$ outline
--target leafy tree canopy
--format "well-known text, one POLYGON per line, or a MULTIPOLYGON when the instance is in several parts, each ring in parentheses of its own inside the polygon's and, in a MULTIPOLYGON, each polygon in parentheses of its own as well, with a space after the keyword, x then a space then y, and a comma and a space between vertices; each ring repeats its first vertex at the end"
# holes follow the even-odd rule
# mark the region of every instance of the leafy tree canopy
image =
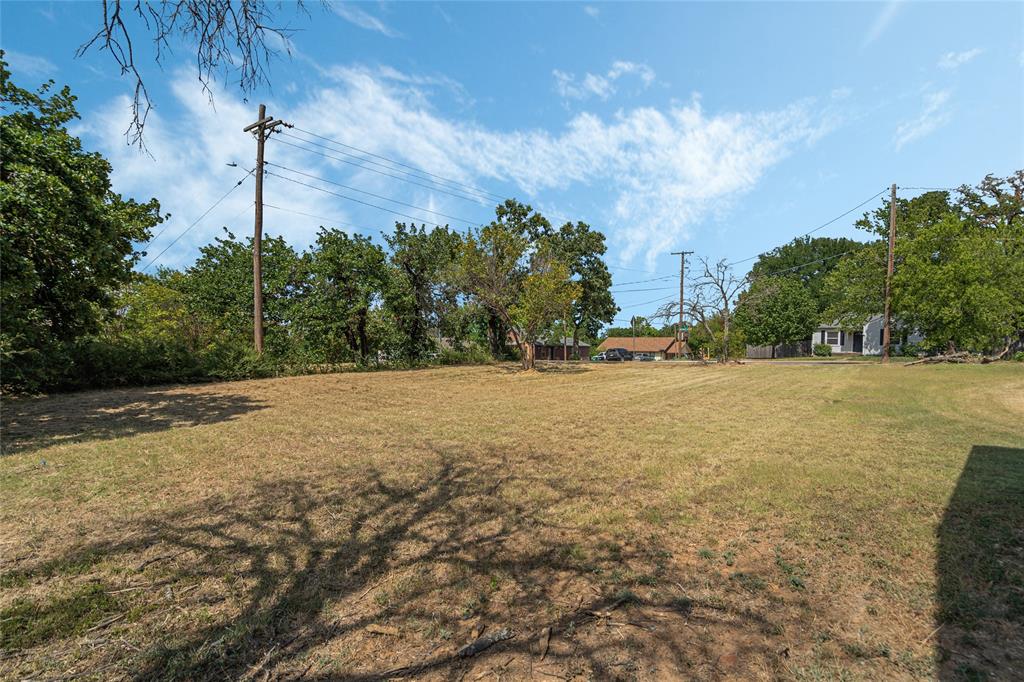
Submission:
MULTIPOLYGON (((988 176, 977 188, 961 187, 956 201, 945 191, 928 192, 912 199, 897 198, 895 262, 892 290, 893 317, 898 325, 924 334, 926 349, 967 348, 981 351, 1001 348, 1024 331, 1024 170, 1004 180, 988 176)), ((826 278, 826 293, 830 303, 824 314, 854 328, 883 309, 886 254, 886 242, 881 239, 841 262, 826 278)), ((889 204, 864 216, 857 226, 879 236, 888 233, 889 204)))
POLYGON ((0 350, 5 366, 5 384, 30 388, 44 384, 68 362, 61 348, 82 335, 95 332, 103 311, 111 308, 114 290, 128 282, 138 256, 133 244, 147 240, 151 229, 162 220, 155 198, 142 204, 114 193, 110 180, 111 166, 101 155, 83 150, 80 140, 68 132, 67 124, 78 117, 74 97, 67 86, 55 92, 53 80, 33 92, 15 85, 0 51, 0 98, 5 112, 0 119, 0 247, 0 306, 3 310, 3 330, 0 334, 0 350))
POLYGON ((755 279, 750 286, 739 298, 735 314, 736 323, 743 332, 748 343, 755 345, 774 345, 795 342, 806 338, 813 332, 818 320, 818 312, 815 300, 806 286, 795 278, 776 276, 755 279))
POLYGON ((849 238, 810 237, 797 237, 792 241, 758 257, 750 272, 750 278, 782 276, 799 281, 812 297, 819 313, 825 310, 827 302, 824 292, 824 282, 827 275, 837 266, 844 255, 859 250, 865 244, 849 238))

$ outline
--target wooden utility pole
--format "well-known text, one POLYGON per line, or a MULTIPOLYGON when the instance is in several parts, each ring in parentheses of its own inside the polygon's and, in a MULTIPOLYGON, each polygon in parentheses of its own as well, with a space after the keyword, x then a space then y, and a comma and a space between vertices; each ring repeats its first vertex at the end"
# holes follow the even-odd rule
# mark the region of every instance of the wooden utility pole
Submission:
POLYGON ((635 353, 636 351, 636 316, 631 316, 632 341, 632 352, 635 353))
POLYGON ((894 271, 894 250, 896 235, 896 196, 897 186, 894 182, 891 186, 889 231, 888 246, 887 269, 885 281, 885 289, 882 349, 882 363, 888 363, 890 358, 891 328, 891 299, 892 279, 894 271))
POLYGON ((272 116, 267 116, 265 104, 259 104, 257 121, 243 128, 243 132, 254 132, 257 142, 257 149, 255 175, 255 206, 253 252, 254 329, 254 347, 257 354, 262 354, 264 346, 262 271, 263 191, 264 165, 264 151, 265 141, 276 126, 284 123, 280 119, 274 120, 272 116))
POLYGON ((672 252, 671 255, 680 255, 679 306, 679 319, 677 331, 677 344, 679 355, 682 355, 682 346, 684 339, 684 298, 685 291, 684 287, 685 275, 685 259, 686 255, 692 254, 694 251, 685 251, 681 252, 672 252))

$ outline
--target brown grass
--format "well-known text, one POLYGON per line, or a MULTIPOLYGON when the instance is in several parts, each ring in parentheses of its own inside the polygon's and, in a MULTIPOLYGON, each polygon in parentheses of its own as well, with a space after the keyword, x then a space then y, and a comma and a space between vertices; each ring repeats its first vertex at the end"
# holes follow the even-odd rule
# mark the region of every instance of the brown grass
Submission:
POLYGON ((506 366, 320 376, 199 386, 94 392, 4 404, 4 456, 0 461, 0 633, 0 677, 367 679, 410 675, 433 679, 860 679, 1009 678, 1024 665, 1024 376, 1020 365, 943 367, 781 366, 687 367, 662 362, 620 366, 552 367, 526 374, 506 366), (506 628, 516 636, 467 659, 456 653, 475 636, 506 628), (538 639, 551 627, 550 650, 542 659, 538 639), (72 625, 58 625, 64 612, 75 614, 72 625))

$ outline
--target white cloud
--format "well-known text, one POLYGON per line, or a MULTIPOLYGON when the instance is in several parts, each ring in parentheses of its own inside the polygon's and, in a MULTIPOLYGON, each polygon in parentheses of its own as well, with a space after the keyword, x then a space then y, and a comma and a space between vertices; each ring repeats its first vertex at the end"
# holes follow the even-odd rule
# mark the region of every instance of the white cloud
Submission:
POLYGON ((902 3, 898 0, 891 0, 882 6, 865 36, 862 43, 862 48, 869 46, 877 40, 887 29, 900 9, 902 3))
POLYGON ((939 68, 947 70, 955 70, 960 66, 972 60, 983 52, 979 47, 961 52, 948 52, 941 57, 938 63, 939 68))
POLYGON ((400 33, 391 28, 380 19, 366 12, 354 3, 336 1, 330 3, 330 7, 338 16, 359 27, 368 30, 378 32, 388 37, 401 37, 400 33))
POLYGON ((645 88, 650 86, 655 80, 655 72, 645 64, 623 61, 615 61, 608 72, 602 75, 586 73, 581 81, 577 82, 574 74, 567 73, 557 69, 553 71, 556 89, 560 96, 566 99, 575 99, 582 100, 592 96, 605 100, 616 92, 615 82, 624 76, 631 75, 638 77, 645 88))
MULTIPOLYGON (((214 92, 216 110, 198 86, 194 72, 179 72, 171 82, 172 94, 185 113, 171 122, 153 110, 146 124, 145 139, 149 155, 127 145, 124 134, 130 118, 130 98, 121 95, 80 124, 73 132, 91 137, 112 165, 112 183, 115 191, 144 201, 155 195, 161 202, 161 212, 172 214, 167 224, 158 226, 153 234, 167 226, 166 232, 149 247, 141 266, 153 259, 254 166, 255 141, 241 129, 256 118, 255 105, 245 104, 220 89, 214 92)), ((251 235, 253 227, 253 180, 249 178, 165 253, 156 265, 179 266, 189 265, 197 254, 197 247, 221 236, 224 225, 241 239, 251 235)), ((276 184, 273 198, 268 191, 265 202, 346 221, 348 217, 344 207, 325 194, 303 187, 267 178, 268 189, 276 184)), ((314 240, 319 222, 277 210, 266 210, 265 233, 286 236, 293 245, 302 249, 314 240)), ((280 145, 272 150, 274 162, 301 169, 309 162, 304 153, 280 145)), ((270 113, 281 114, 273 104, 268 105, 270 113)))
POLYGON ((12 50, 6 49, 4 58, 8 63, 14 75, 38 78, 46 78, 54 75, 58 70, 57 66, 47 58, 28 54, 12 50))
MULTIPOLYGON (((332 79, 290 108, 269 102, 269 112, 316 133, 463 182, 516 195, 538 207, 555 203, 579 206, 581 197, 598 197, 578 215, 605 232, 625 263, 639 256, 647 260, 688 238, 701 222, 725 215, 731 204, 799 145, 811 144, 835 125, 827 106, 804 100, 775 111, 708 113, 698 98, 662 109, 645 107, 623 110, 608 118, 585 112, 571 116, 560 129, 497 129, 440 114, 414 76, 397 77, 387 69, 355 66, 331 69, 332 79), (570 198, 561 192, 583 190, 570 198)), ((88 123, 114 167, 114 188, 140 198, 156 195, 175 216, 167 239, 197 217, 240 176, 240 169, 223 165, 231 160, 250 168, 255 143, 240 130, 255 117, 254 107, 218 90, 215 112, 195 84, 194 74, 178 73, 172 91, 187 113, 172 123, 154 114, 146 128, 147 142, 156 161, 125 146, 123 132, 127 122, 128 102, 120 98, 88 123)), ((478 224, 491 218, 490 205, 475 205, 426 188, 413 186, 280 144, 291 139, 282 136, 267 144, 273 162, 447 214, 468 217, 478 224)), ((362 225, 388 226, 395 217, 271 177, 267 184, 266 202, 362 225)), ((164 261, 175 266, 189 263, 197 248, 217 234, 220 223, 242 212, 231 227, 246 236, 251 229, 252 184, 245 185, 169 252, 164 261)), ((268 210, 267 233, 282 234, 300 249, 312 242, 318 221, 268 210)), ((398 208, 429 219, 421 210, 398 208)), ((465 228, 467 224, 451 220, 453 227, 465 228)))
POLYGON ((922 138, 930 134, 947 123, 951 118, 951 113, 947 106, 952 93, 950 89, 924 93, 921 113, 916 117, 899 125, 894 136, 894 140, 897 151, 909 143, 922 138))
POLYGON ((600 14, 600 10, 598 7, 591 5, 584 5, 583 10, 587 15, 593 18, 597 18, 600 14))
POLYGON ((594 207, 587 217, 609 233, 610 239, 624 250, 623 258, 651 255, 688 236, 697 223, 755 185, 768 169, 790 153, 795 145, 813 142, 836 123, 809 101, 771 112, 707 114, 698 99, 663 110, 645 107, 624 111, 607 120, 589 112, 575 115, 559 130, 494 130, 474 123, 443 117, 411 90, 382 80, 366 70, 348 69, 339 87, 324 90, 294 111, 295 120, 317 121, 320 133, 447 176, 486 187, 498 182, 515 185, 528 197, 583 187, 608 195, 608 202, 594 207))

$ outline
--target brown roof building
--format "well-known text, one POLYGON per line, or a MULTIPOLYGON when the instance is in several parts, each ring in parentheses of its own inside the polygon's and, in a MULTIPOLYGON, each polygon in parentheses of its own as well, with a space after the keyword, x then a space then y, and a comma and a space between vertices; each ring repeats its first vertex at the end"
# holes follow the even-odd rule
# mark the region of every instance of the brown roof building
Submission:
POLYGON ((649 353, 658 359, 672 359, 686 354, 686 345, 682 345, 673 337, 649 337, 643 336, 631 337, 608 337, 598 347, 598 351, 603 351, 613 348, 622 348, 635 353, 649 353))

